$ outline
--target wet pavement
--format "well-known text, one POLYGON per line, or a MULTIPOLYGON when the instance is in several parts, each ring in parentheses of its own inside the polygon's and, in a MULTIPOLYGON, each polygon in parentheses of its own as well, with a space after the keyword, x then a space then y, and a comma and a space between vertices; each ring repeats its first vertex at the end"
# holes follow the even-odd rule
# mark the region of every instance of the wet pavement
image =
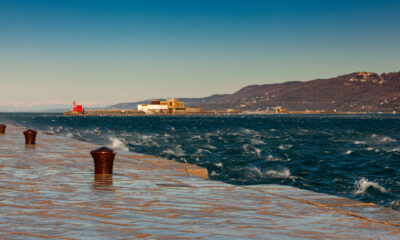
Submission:
POLYGON ((93 161, 89 152, 101 146, 64 137, 38 132, 36 146, 26 146, 22 132, 27 129, 7 126, 6 135, 0 135, 0 239, 179 239, 388 239, 400 239, 400 212, 375 205, 286 186, 270 185, 235 186, 220 182, 207 180, 207 171, 199 167, 154 157, 121 151, 117 151, 113 176, 100 177, 93 174, 93 161))

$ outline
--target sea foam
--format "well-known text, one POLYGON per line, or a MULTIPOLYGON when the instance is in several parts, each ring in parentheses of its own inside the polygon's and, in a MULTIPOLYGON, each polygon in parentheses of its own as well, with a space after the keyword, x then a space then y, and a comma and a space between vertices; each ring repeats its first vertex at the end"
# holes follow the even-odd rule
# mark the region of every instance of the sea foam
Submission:
POLYGON ((291 176, 289 169, 285 168, 280 171, 276 170, 270 170, 265 173, 268 177, 275 178, 290 178, 291 176))
POLYGON ((362 194, 366 193, 367 189, 371 187, 372 187, 382 192, 383 193, 387 192, 387 189, 386 189, 378 184, 379 183, 372 182, 365 178, 361 178, 361 179, 355 182, 355 186, 356 190, 355 189, 354 194, 362 194))
POLYGON ((396 140, 391 138, 387 136, 384 136, 381 141, 386 143, 391 142, 396 142, 396 140))
POLYGON ((125 151, 129 151, 129 148, 119 139, 115 137, 111 136, 110 138, 109 136, 109 140, 111 143, 111 148, 116 149, 122 150, 125 151))

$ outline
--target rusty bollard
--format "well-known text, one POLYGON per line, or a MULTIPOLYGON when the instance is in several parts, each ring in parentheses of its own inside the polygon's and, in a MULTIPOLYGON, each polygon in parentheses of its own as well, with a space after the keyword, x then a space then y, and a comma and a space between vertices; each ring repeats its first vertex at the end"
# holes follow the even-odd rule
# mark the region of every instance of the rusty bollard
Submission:
POLYGON ((27 145, 33 145, 35 144, 36 136, 37 132, 33 130, 30 129, 24 132, 23 133, 25 137, 25 141, 27 145))
POLYGON ((113 169, 113 164, 116 153, 111 149, 105 147, 101 147, 101 148, 94 150, 90 152, 93 158, 94 162, 95 174, 99 174, 104 175, 110 174, 111 176, 113 169))
POLYGON ((5 134, 6 125, 2 124, 0 124, 0 134, 5 134))

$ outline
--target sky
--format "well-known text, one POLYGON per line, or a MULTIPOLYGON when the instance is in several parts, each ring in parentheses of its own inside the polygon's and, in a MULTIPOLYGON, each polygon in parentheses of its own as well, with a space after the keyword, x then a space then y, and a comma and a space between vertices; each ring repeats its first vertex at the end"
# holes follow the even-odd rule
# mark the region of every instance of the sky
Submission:
POLYGON ((87 107, 101 106, 154 98, 191 97, 202 97, 214 94, 232 93, 247 85, 277 83, 289 81, 305 81, 320 78, 327 78, 358 71, 371 71, 379 73, 400 71, 400 0, 270 0, 190 0, 141 0, 0 0, 0 111, 33 111, 68 106, 75 100, 87 107))

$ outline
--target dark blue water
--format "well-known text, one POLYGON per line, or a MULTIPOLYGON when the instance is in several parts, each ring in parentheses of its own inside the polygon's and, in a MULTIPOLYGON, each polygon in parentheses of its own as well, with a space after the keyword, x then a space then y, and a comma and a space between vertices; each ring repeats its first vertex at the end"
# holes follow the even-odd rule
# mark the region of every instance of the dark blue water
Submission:
POLYGON ((350 198, 366 202, 370 202, 400 210, 400 117, 395 115, 273 115, 174 117, 141 116, 135 117, 65 117, 58 114, 0 114, 0 122, 23 126, 105 145, 117 149, 138 152, 196 164, 207 168, 212 179, 240 185, 271 183, 289 185, 311 190, 350 198))

